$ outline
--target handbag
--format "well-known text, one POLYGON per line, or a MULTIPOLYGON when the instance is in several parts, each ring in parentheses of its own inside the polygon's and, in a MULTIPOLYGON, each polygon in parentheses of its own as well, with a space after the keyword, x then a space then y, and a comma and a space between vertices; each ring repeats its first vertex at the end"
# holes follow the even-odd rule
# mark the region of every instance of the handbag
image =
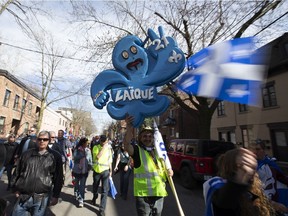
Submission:
POLYGON ((114 200, 116 198, 117 192, 116 188, 113 181, 112 177, 109 177, 109 187, 108 196, 112 197, 114 200))

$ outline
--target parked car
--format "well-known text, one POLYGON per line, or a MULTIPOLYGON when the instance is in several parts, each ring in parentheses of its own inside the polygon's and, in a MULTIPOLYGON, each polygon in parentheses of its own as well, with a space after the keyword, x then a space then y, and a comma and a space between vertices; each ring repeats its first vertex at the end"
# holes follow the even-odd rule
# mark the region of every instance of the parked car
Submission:
POLYGON ((202 182, 211 178, 216 175, 217 171, 216 164, 217 158, 223 153, 231 149, 235 149, 235 145, 231 142, 217 141, 212 140, 190 139, 175 139, 170 142, 168 146, 168 154, 172 167, 175 172, 180 174, 181 182, 182 185, 187 188, 194 188, 198 182, 202 182))

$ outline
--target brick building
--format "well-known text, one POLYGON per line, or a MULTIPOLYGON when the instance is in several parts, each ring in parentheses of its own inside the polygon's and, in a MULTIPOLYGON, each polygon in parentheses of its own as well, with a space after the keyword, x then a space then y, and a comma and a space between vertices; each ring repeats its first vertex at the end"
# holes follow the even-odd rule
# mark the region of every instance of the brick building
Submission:
POLYGON ((25 134, 30 127, 36 126, 39 116, 41 100, 39 96, 35 92, 29 88, 22 82, 14 76, 7 71, 0 69, 0 138, 4 138, 10 133, 14 133, 18 136, 25 134))

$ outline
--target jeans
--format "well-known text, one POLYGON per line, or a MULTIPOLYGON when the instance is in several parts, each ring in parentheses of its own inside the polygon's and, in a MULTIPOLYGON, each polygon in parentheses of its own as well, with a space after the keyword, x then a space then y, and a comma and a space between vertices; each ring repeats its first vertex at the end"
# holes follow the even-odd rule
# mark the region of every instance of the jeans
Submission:
POLYGON ((109 170, 106 170, 100 173, 95 173, 97 172, 93 171, 93 191, 94 197, 98 195, 98 190, 100 182, 101 179, 102 191, 101 189, 101 194, 100 211, 104 211, 106 207, 106 203, 108 194, 109 186, 109 178, 110 174, 109 170))
POLYGON ((163 209, 164 197, 136 197, 136 201, 137 215, 140 216, 161 216, 162 210, 163 209))
POLYGON ((128 189, 129 185, 129 178, 132 170, 129 167, 128 170, 126 172, 123 170, 120 171, 120 192, 121 196, 125 199, 127 198, 128 189))
POLYGON ((23 200, 21 197, 21 194, 17 199, 17 201, 14 206, 13 211, 11 215, 14 216, 26 216, 31 214, 33 216, 41 216, 45 215, 45 211, 47 207, 48 203, 48 197, 49 199, 48 193, 47 195, 39 199, 40 198, 35 198, 32 196, 28 198, 23 200), (30 214, 27 213, 30 212, 30 214))
POLYGON ((87 177, 87 175, 86 174, 78 175, 80 174, 73 176, 75 177, 74 182, 75 182, 74 185, 74 192, 79 199, 79 200, 83 200, 84 202, 85 194, 85 189, 87 177))

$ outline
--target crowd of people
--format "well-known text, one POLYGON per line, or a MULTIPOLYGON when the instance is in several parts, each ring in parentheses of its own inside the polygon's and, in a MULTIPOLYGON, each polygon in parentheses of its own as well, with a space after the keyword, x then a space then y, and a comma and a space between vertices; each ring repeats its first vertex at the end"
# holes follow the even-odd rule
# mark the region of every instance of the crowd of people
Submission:
MULTIPOLYGON (((92 192, 93 196, 91 204, 95 206, 99 206, 98 215, 104 216, 110 187, 109 182, 113 175, 118 174, 121 184, 117 186, 117 190, 123 200, 128 200, 128 191, 130 178, 133 172, 135 205, 138 216, 161 216, 163 207, 164 199, 168 194, 166 190, 167 176, 173 176, 173 169, 165 170, 157 154, 154 144, 154 130, 150 127, 144 127, 140 129, 137 138, 133 136, 134 129, 132 125, 133 117, 128 115, 125 120, 127 126, 123 141, 116 140, 112 143, 106 135, 95 136, 90 140, 86 137, 81 137, 73 143, 68 139, 64 137, 64 130, 59 130, 56 136, 56 131, 42 131, 37 134, 36 129, 31 127, 27 136, 23 138, 19 144, 15 140, 15 134, 9 134, 5 143, 6 158, 2 170, 6 170, 8 182, 7 189, 12 191, 15 195, 15 201, 11 216, 25 215, 27 211, 32 215, 38 216, 45 215, 48 206, 57 205, 65 179, 66 169, 70 165, 71 173, 73 177, 74 194, 78 207, 83 209, 86 190, 86 182, 90 172, 93 178, 92 192), (95 205, 100 193, 99 205, 95 205)), ((288 213, 287 201, 280 199, 277 188, 279 182, 288 186, 288 178, 279 167, 273 158, 268 157, 265 151, 265 143, 259 139, 254 142, 251 142, 249 148, 235 148, 220 156, 217 163, 218 167, 218 175, 204 182, 203 187, 206 208, 205 216, 227 215, 232 216, 283 216, 288 213)), ((0 215, 4 215, 7 202, 0 198, 0 215)))
MULTIPOLYGON (((119 170, 122 176, 126 167, 122 167, 125 161, 120 156, 123 150, 120 146, 118 140, 112 143, 107 136, 103 135, 94 137, 91 141, 86 137, 77 138, 74 144, 70 140, 64 137, 64 130, 59 130, 57 134, 55 131, 42 131, 38 133, 35 128, 30 128, 26 136, 18 144, 15 140, 15 134, 9 134, 5 143, 5 161, 0 170, 6 172, 8 181, 7 190, 15 193, 15 203, 11 215, 15 216, 20 215, 25 215, 26 211, 33 215, 44 215, 48 206, 57 204, 64 184, 67 167, 70 167, 73 178, 74 194, 80 208, 84 207, 84 203, 86 188, 86 181, 90 172, 93 172, 93 198, 90 203, 96 206, 96 201, 100 192, 101 197, 98 215, 105 215, 105 211, 109 187, 109 178, 112 177, 113 171, 119 170)), ((132 160, 126 152, 127 164, 129 161, 129 174, 122 179, 120 189, 123 199, 127 200, 127 194, 130 174, 132 169, 132 160)))

